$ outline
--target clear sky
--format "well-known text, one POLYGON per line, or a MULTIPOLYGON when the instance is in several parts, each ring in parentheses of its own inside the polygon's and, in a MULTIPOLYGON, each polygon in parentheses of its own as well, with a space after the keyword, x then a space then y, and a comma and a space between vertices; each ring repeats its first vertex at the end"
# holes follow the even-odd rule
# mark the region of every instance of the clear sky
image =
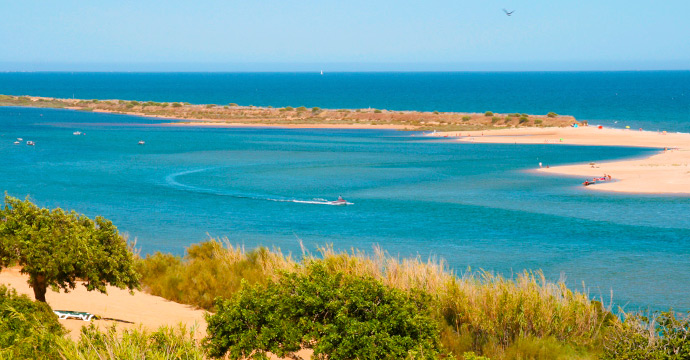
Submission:
POLYGON ((0 0, 0 71, 60 70, 145 71, 306 71, 429 70, 506 70, 599 70, 690 69, 690 0, 429 0, 425 1, 391 0, 214 0, 158 1, 104 0, 90 1, 0 0), (503 8, 516 11, 509 18, 503 8))

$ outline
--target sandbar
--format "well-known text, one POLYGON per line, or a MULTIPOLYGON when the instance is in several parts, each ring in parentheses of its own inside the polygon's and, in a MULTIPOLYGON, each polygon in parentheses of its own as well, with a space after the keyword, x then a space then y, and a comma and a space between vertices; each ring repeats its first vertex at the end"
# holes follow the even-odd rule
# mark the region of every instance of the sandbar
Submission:
POLYGON ((485 143, 542 144, 592 146, 615 146, 657 148, 659 152, 647 158, 600 162, 596 158, 585 164, 558 166, 540 167, 535 163, 535 171, 544 174, 554 174, 581 177, 581 181, 611 175, 612 181, 598 182, 594 185, 587 186, 586 190, 647 194, 661 194, 690 195, 690 133, 670 133, 655 131, 646 131, 626 129, 600 128, 593 126, 581 126, 579 127, 545 128, 524 128, 477 131, 449 132, 438 132, 430 135, 436 136, 455 137, 462 142, 485 143))

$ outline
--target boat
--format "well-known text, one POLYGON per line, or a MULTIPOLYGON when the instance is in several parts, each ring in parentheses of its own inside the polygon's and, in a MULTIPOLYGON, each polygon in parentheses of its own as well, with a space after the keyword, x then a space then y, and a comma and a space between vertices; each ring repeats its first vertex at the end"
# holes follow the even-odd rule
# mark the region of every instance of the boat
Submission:
POLYGON ((83 134, 79 131, 75 131, 74 133, 73 131, 73 135, 81 135, 83 134))
POLYGON ((20 141, 14 141, 15 146, 16 145, 20 144, 20 141))
POLYGON ((23 141, 23 138, 17 138, 17 141, 21 141, 19 142, 23 141))
POLYGON ((144 145, 145 143, 145 141, 141 140, 137 143, 140 145, 144 145))
POLYGON ((333 205, 347 205, 349 204, 346 200, 341 197, 343 196, 339 196, 337 200, 329 202, 333 205))
POLYGON ((33 141, 28 141, 27 140, 26 145, 30 146, 34 146, 35 144, 35 142, 33 141))

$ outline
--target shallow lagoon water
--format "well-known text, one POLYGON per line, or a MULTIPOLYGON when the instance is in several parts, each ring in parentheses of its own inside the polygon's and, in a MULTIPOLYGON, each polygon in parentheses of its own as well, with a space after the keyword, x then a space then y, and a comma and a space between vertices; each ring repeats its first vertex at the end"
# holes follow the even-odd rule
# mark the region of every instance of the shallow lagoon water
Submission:
POLYGON ((614 295, 613 302, 632 310, 640 307, 690 309, 690 262, 690 201, 687 197, 611 194, 586 191, 580 184, 583 179, 540 175, 531 172, 539 162, 552 165, 646 156, 656 150, 631 148, 459 143, 443 139, 422 138, 419 133, 371 130, 231 129, 163 127, 160 121, 129 116, 46 109, 0 108, 0 188, 17 197, 29 196, 40 205, 72 209, 91 215, 102 215, 114 221, 121 230, 136 240, 144 253, 160 251, 182 254, 185 247, 214 235, 251 248, 262 245, 300 254, 299 240, 309 248, 331 243, 336 249, 371 249, 376 243, 395 256, 442 256, 456 271, 482 268, 508 275, 526 269, 542 269, 550 280, 565 277, 571 287, 581 288, 583 281, 593 297, 614 295), (328 206, 320 202, 336 199, 339 194, 355 204, 350 206, 328 206), (12 144, 16 137, 36 141, 36 147, 12 144), (77 129, 86 135, 72 135, 77 129))

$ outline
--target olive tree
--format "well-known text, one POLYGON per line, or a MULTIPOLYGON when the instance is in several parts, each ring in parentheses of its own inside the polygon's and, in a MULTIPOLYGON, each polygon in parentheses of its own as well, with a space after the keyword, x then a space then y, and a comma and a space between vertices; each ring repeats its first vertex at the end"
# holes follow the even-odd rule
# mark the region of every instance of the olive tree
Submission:
POLYGON ((99 216, 92 220, 85 216, 74 212, 66 212, 59 208, 53 209, 40 208, 30 202, 28 198, 24 201, 5 195, 4 206, 0 211, 0 268, 17 265, 21 267, 21 273, 29 275, 29 284, 33 289, 36 300, 45 302, 46 291, 49 286, 56 291, 62 289, 66 292, 74 288, 80 280, 89 291, 96 290, 106 294, 106 285, 112 285, 122 289, 127 288, 131 290, 138 288, 139 275, 134 270, 134 256, 125 239, 121 237, 112 222, 99 216))

